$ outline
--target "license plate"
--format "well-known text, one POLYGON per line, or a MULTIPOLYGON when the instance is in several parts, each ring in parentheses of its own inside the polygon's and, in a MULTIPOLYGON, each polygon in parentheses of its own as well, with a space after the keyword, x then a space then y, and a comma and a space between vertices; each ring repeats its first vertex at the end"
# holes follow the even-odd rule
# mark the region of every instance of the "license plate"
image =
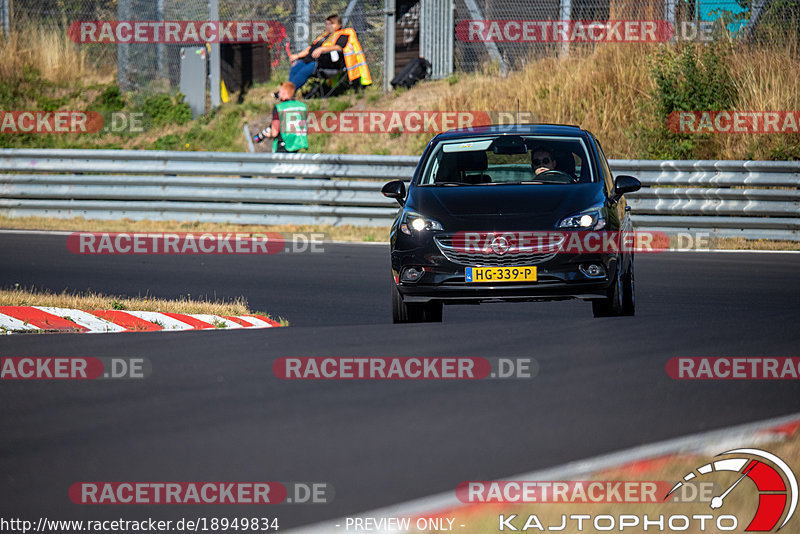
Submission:
POLYGON ((499 282, 514 282, 537 281, 537 266, 518 266, 514 267, 466 267, 466 283, 472 283, 499 282))

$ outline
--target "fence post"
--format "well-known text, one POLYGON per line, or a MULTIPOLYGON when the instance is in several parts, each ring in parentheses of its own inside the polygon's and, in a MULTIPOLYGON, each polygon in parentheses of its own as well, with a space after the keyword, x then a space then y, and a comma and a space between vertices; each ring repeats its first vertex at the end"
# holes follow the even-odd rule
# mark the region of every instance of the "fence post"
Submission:
MULTIPOLYGON (((220 48, 219 39, 216 43, 211 43, 210 48, 210 59, 211 108, 215 109, 221 104, 221 86, 220 63, 220 48)), ((218 0, 209 0, 209 20, 214 21, 219 21, 219 11, 218 0)))
POLYGON ((2 25, 4 34, 8 35, 10 31, 10 4, 11 0, 0 0, 0 11, 2 14, 2 25))
POLYGON ((296 6, 294 30, 294 52, 296 53, 305 49, 310 41, 315 37, 311 35, 310 22, 310 5, 309 0, 296 0, 296 6))
POLYGON ((396 15, 396 7, 395 0, 385 0, 384 17, 384 81, 383 88, 385 93, 391 90, 391 81, 394 77, 395 64, 395 37, 396 25, 395 21, 396 15))
MULTIPOLYGON (((562 22, 569 23, 571 20, 572 0, 560 0, 560 18, 562 22)), ((570 45, 569 40, 565 40, 561 45, 561 55, 564 59, 569 55, 570 45)))

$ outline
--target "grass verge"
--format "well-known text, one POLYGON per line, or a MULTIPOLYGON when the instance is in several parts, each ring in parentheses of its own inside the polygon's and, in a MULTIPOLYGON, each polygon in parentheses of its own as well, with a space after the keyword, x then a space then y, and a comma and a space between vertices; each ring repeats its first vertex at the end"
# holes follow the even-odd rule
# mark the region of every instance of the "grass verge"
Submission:
POLYGON ((116 220, 100 220, 79 218, 61 219, 38 217, 28 217, 12 218, 0 214, 0 229, 48 230, 55 231, 116 232, 240 232, 244 233, 275 232, 287 234, 298 233, 324 233, 327 240, 358 242, 388 242, 389 227, 372 227, 345 225, 340 226, 322 225, 252 225, 167 221, 136 221, 128 219, 116 220))
MULTIPOLYGON (((793 34, 766 42, 761 46, 741 43, 699 50, 690 46, 652 45, 626 46, 610 43, 589 47, 572 46, 569 57, 532 57, 505 78, 491 64, 476 72, 455 74, 446 80, 426 80, 409 89, 383 93, 377 83, 360 93, 307 102, 312 111, 454 111, 509 112, 519 109, 535 122, 578 124, 598 135, 609 158, 733 159, 800 160, 800 134, 725 134, 679 135, 668 132, 664 114, 670 110, 799 110, 800 100, 795 74, 800 68, 800 39, 793 34), (714 83, 696 87, 698 81, 725 79, 721 92, 714 83), (722 91, 731 97, 722 100, 722 91)), ((121 93, 114 80, 114 69, 92 61, 88 49, 73 43, 62 33, 29 28, 11 33, 0 50, 0 108, 8 110, 83 110, 145 114, 148 126, 142 133, 106 130, 92 134, 39 135, 29 134, 0 134, 0 144, 10 147, 51 148, 108 148, 243 152, 249 149, 241 128, 250 123, 252 133, 268 122, 274 102, 271 94, 284 74, 276 74, 270 83, 254 87, 242 96, 241 104, 236 97, 207 115, 189 121, 187 105, 177 95, 121 93)), ((419 154, 434 133, 317 133, 309 136, 310 152, 366 154, 419 154)), ((258 145, 257 151, 270 150, 267 146, 258 145)))
POLYGON ((48 306, 88 310, 124 310, 166 312, 185 314, 207 314, 228 316, 247 315, 261 315, 269 317, 286 327, 290 323, 283 317, 275 318, 264 312, 250 310, 247 301, 243 296, 230 301, 224 301, 193 298, 189 295, 174 300, 155 298, 148 295, 133 297, 118 296, 92 292, 78 293, 43 291, 30 288, 16 287, 12 289, 0 289, 0 306, 48 306))

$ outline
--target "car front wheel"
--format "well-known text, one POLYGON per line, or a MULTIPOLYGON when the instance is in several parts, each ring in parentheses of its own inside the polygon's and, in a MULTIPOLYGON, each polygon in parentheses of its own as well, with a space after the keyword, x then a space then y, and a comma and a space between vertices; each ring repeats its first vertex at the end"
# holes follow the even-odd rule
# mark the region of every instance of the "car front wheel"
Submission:
MULTIPOLYGON (((601 299, 592 300, 593 317, 607 317, 620 315, 622 310, 623 276, 619 271, 619 267, 617 267, 613 281, 607 290, 606 297, 601 299)), ((619 260, 618 265, 622 262, 619 260)))
POLYGON ((632 316, 635 315, 635 287, 634 264, 634 257, 632 253, 631 256, 628 268, 622 279, 622 315, 632 316))

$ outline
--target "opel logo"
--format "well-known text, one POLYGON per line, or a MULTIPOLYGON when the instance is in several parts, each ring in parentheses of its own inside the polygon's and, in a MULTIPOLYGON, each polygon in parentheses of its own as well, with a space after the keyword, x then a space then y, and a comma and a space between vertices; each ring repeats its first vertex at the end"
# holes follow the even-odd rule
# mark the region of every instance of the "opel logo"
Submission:
POLYGON ((495 237, 490 246, 492 250, 498 255, 503 255, 507 253, 510 247, 508 240, 503 236, 495 237))

